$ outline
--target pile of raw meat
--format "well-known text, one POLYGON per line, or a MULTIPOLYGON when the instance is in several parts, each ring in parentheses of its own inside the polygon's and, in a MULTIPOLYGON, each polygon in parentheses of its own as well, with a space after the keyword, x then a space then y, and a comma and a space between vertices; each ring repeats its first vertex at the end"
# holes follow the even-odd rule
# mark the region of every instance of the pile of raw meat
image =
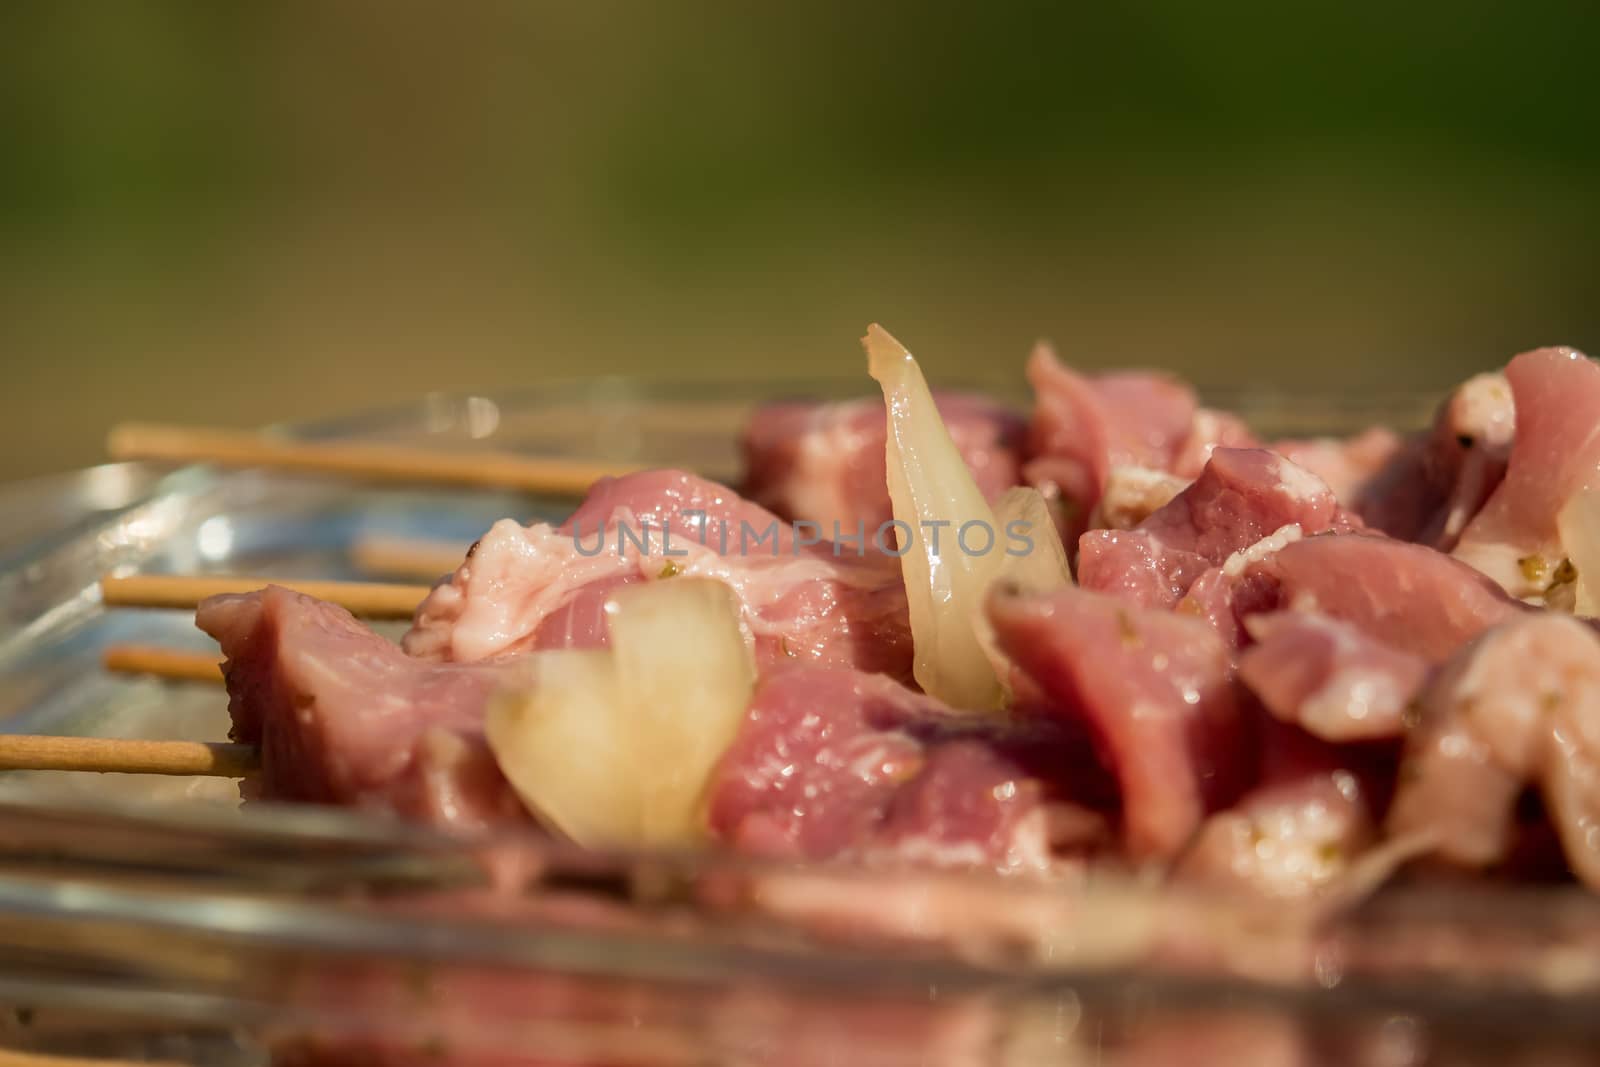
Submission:
POLYGON ((741 852, 782 858, 967 868, 1055 877, 1108 867, 1161 873, 1176 881, 1289 898, 1331 887, 1377 849, 1408 857, 1413 872, 1600 883, 1600 634, 1574 610, 1587 602, 1568 504, 1600 484, 1600 368, 1572 350, 1538 349, 1463 384, 1442 403, 1432 428, 1408 437, 1379 428, 1347 440, 1261 441, 1236 417, 1199 406, 1189 387, 1156 373, 1078 374, 1041 349, 1027 366, 1036 401, 1027 418, 975 396, 940 395, 937 406, 976 483, 991 500, 1018 483, 1044 490, 1074 565, 1076 584, 1037 594, 998 583, 984 608, 1011 673, 1006 714, 949 707, 917 689, 901 561, 872 545, 796 536, 797 518, 842 535, 889 520, 883 403, 778 404, 757 413, 743 438, 748 472, 740 493, 681 471, 656 471, 600 482, 563 527, 498 522, 429 597, 398 647, 336 608, 278 588, 206 602, 198 621, 224 648, 235 738, 263 751, 262 798, 370 808, 463 831, 533 819, 500 771, 483 733, 486 701, 527 653, 607 645, 607 599, 625 586, 697 574, 728 584, 754 642, 758 679, 744 722, 705 788, 708 839, 741 852), (681 559, 617 545, 611 530, 668 529, 681 559), (769 527, 779 517, 775 541, 742 551, 706 531, 769 527), (603 529, 605 552, 580 551, 603 529))

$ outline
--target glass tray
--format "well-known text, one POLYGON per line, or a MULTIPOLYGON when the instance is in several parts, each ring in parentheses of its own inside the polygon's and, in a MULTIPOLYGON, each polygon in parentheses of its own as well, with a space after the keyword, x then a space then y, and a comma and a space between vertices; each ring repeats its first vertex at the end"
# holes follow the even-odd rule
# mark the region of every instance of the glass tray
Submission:
MULTIPOLYGON (((320 809, 240 807, 229 780, 15 772, 0 776, 0 1045, 58 1053, 200 1063, 263 1064, 270 1045, 285 1063, 628 1064, 1422 1064, 1506 1062, 1510 1055, 1584 1058, 1600 1039, 1600 908, 1580 891, 1392 891, 1338 914, 1163 893, 1135 884, 1043 885, 997 879, 774 867, 717 855, 586 856, 525 834, 462 842, 379 819, 320 809), (520 891, 487 892, 485 871, 514 872, 520 891)), ((208 649, 186 612, 104 610, 95 589, 101 575, 136 571, 356 578, 348 547, 374 533, 468 543, 499 517, 562 518, 572 502, 465 491, 366 486, 273 474, 115 466, 15 489, 0 514, 19 515, 24 492, 37 522, 0 527, 0 722, 6 731, 221 740, 228 723, 219 687, 114 677, 99 670, 100 650, 118 640, 208 649)), ((684 467, 729 479, 737 468, 736 433, 753 405, 772 396, 863 394, 865 382, 764 385, 603 381, 550 386, 518 396, 435 396, 414 407, 294 430, 301 435, 497 448, 684 467)), ((1235 391, 1221 398, 1271 437, 1352 430, 1358 418, 1412 425, 1427 407, 1415 397, 1351 403, 1235 391)))

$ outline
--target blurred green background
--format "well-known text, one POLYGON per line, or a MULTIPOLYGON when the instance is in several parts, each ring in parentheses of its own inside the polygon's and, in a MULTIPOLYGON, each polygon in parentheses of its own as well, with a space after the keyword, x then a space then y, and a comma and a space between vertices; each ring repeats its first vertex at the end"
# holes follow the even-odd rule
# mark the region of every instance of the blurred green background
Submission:
POLYGON ((883 320, 943 378, 1013 379, 1032 338, 1049 334, 1080 365, 1161 364, 1205 380, 1359 387, 1432 386, 1545 342, 1600 348, 1594 250, 1600 231, 1600 133, 1592 68, 1599 4, 1213 4, 1157 0, 1132 5, 352 3, 107 3, 5 4, 0 22, 0 478, 95 461, 108 424, 135 416, 243 426, 391 402, 434 389, 520 385, 580 373, 828 375, 858 370, 861 327, 883 320))

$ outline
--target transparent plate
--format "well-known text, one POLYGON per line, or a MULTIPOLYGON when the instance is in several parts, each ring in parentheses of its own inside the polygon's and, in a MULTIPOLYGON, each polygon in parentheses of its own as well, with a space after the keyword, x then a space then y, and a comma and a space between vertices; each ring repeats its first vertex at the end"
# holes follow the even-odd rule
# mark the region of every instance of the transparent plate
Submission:
MULTIPOLYGON (((1394 891, 1340 914, 1163 893, 1125 883, 1043 885, 997 879, 772 867, 725 856, 587 856, 520 833, 467 841, 335 810, 239 805, 229 780, 16 772, 0 775, 0 1003, 12 1005, 0 1042, 49 1051, 214 1063, 262 1063, 268 1046, 297 1063, 651 1064, 1492 1063, 1520 1054, 1581 1057, 1600 1037, 1600 907, 1577 891, 1394 891), (521 889, 487 891, 491 870, 521 889)), ((162 471, 120 464, 15 490, 0 515, 26 504, 45 524, 0 526, 0 721, 8 731, 219 740, 228 728, 220 687, 108 676, 98 665, 106 644, 129 640, 208 650, 187 612, 105 610, 96 592, 102 574, 129 571, 357 578, 349 548, 372 534, 468 543, 499 517, 562 518, 572 502, 479 492, 367 486, 254 472, 162 471)), ((737 470, 736 435, 753 405, 777 395, 864 394, 861 382, 660 385, 600 380, 505 396, 435 396, 414 407, 295 429, 301 434, 578 456, 690 468, 728 479, 737 470)), ((1345 432, 1365 420, 1414 423, 1427 405, 1409 396, 1355 403, 1235 392, 1221 398, 1271 436, 1345 432)))

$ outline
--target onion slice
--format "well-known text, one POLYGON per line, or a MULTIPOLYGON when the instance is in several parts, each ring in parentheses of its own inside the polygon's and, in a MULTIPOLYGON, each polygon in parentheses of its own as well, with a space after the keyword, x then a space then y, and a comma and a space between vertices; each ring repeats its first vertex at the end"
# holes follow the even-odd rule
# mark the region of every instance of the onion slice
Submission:
MULTIPOLYGON (((1072 583, 1071 568, 1045 498, 1038 490, 1030 487, 1013 487, 993 505, 997 527, 1006 541, 1007 551, 1000 559, 993 581, 1002 581, 1024 593, 1043 593, 1072 583)), ((980 606, 973 618, 978 639, 1000 683, 1006 703, 1011 699, 1012 663, 1000 649, 986 611, 980 606)))
POLYGON ((997 579, 1013 584, 1026 593, 1042 593, 1072 583, 1071 569, 1064 546, 1052 518, 1049 505, 1040 491, 1031 487, 1019 486, 1008 490, 994 505, 997 527, 1007 540, 1008 550, 1001 558, 997 579))
POLYGON ((1589 618, 1600 616, 1600 490, 1584 489, 1574 494, 1558 513, 1558 530, 1561 543, 1576 573, 1574 613, 1589 618))
POLYGON ((987 710, 1000 708, 1007 699, 987 632, 983 603, 990 583, 1002 577, 1035 586, 1070 580, 1065 551, 1037 491, 1012 492, 1002 502, 1003 519, 985 500, 941 418, 917 361, 896 339, 874 323, 863 340, 871 376, 881 385, 887 409, 887 483, 900 543, 902 572, 907 590, 914 649, 914 677, 926 692, 958 709, 987 710), (1024 542, 1009 536, 1022 522, 1032 549, 1018 554, 1024 542))
POLYGON ((491 701, 486 723, 487 739, 501 769, 527 807, 543 821, 585 847, 687 846, 705 838, 704 795, 709 777, 743 721, 756 676, 753 655, 731 589, 715 580, 683 577, 621 588, 606 604, 611 642, 610 650, 559 650, 530 655, 523 684, 502 689, 491 701))

